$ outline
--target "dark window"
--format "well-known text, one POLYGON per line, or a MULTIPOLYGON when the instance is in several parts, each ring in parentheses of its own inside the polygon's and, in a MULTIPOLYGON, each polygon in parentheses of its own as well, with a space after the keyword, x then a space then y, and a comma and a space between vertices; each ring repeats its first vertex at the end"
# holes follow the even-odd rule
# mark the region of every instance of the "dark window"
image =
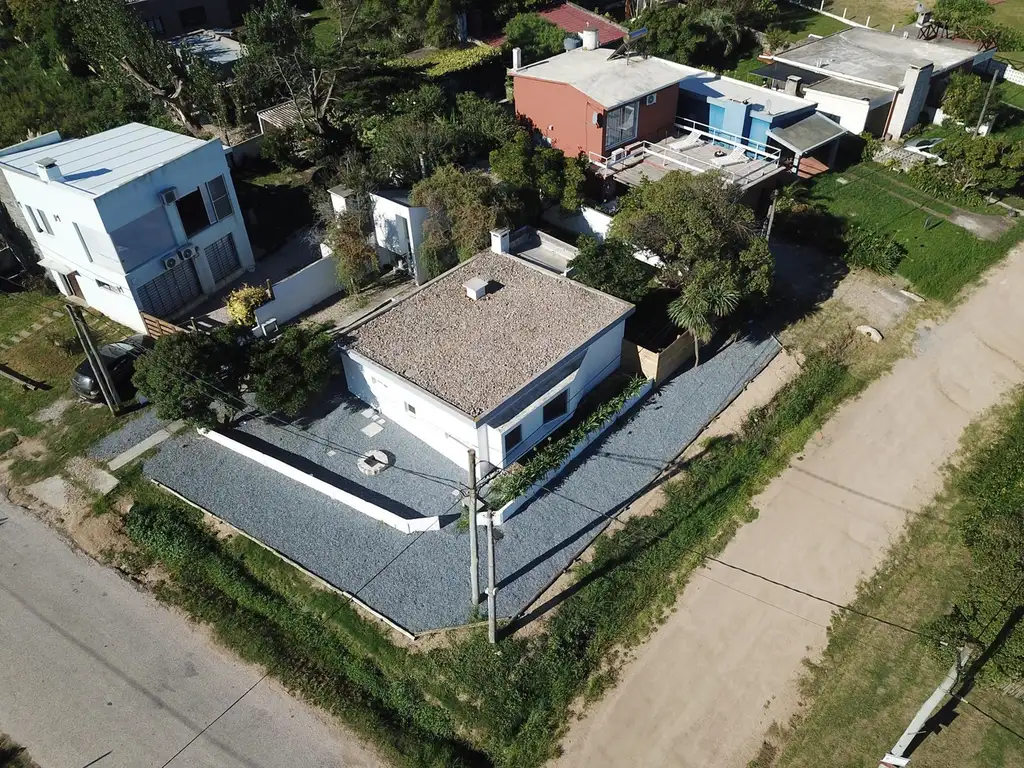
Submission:
POLYGON ((409 413, 413 415, 417 414, 416 413, 416 408, 412 405, 411 404, 406 402, 405 405, 405 410, 409 413))
POLYGON ((543 409, 543 422, 547 423, 560 417, 566 414, 568 405, 568 391, 563 391, 553 399, 546 404, 543 409))
POLYGON ((178 199, 175 203, 187 237, 189 237, 209 226, 210 222, 204 201, 198 189, 178 199))
POLYGON ((222 220, 233 213, 230 198, 227 191, 223 176, 219 176, 207 183, 207 189, 215 215, 218 221, 222 220))
POLYGON ((504 446, 506 454, 510 451, 522 441, 522 429, 521 425, 519 425, 504 434, 504 446))
POLYGON ((161 16, 156 17, 144 20, 145 25, 156 35, 163 35, 165 31, 161 16))
POLYGON ((203 26, 207 23, 207 16, 205 6, 195 6, 183 10, 179 12, 179 18, 182 26, 187 30, 203 26))

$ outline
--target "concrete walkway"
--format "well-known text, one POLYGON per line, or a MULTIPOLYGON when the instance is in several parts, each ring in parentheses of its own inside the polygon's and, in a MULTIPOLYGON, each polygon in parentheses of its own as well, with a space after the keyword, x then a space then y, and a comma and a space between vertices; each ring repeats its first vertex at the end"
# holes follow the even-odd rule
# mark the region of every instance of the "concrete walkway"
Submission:
MULTIPOLYGON (((942 326, 921 329, 914 353, 842 409, 756 501, 761 516, 741 529, 719 558, 727 562, 840 603, 852 601, 858 582, 876 569, 910 514, 928 502, 942 486, 941 468, 956 449, 964 428, 1024 380, 1024 246, 1019 246, 942 326)), ((765 731, 773 722, 784 723, 798 710, 798 684, 805 657, 818 658, 826 644, 831 611, 825 604, 713 563, 691 580, 665 623, 622 672, 618 686, 570 730, 560 768, 599 768, 628 765, 674 768, 742 768, 755 756, 765 731)), ((893 724, 894 739, 904 724, 893 724)), ((864 755, 865 765, 879 756, 864 755)))
POLYGON ((286 765, 307 768, 375 768, 387 764, 373 749, 316 710, 296 700, 258 668, 215 646, 201 630, 158 603, 153 596, 134 588, 117 573, 68 548, 52 530, 26 511, 0 500, 0 724, 43 768, 162 768, 279 768, 286 765), (230 705, 253 688, 235 707, 230 705))

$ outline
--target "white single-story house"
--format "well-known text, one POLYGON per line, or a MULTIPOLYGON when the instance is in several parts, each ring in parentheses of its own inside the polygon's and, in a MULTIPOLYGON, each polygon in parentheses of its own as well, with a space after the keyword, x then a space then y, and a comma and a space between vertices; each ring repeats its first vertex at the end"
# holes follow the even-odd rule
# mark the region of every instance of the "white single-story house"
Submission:
POLYGON ((75 296, 120 323, 140 331, 146 330, 140 312, 172 320, 254 265, 253 254, 220 140, 206 141, 138 123, 133 123, 83 138, 64 140, 57 131, 0 150, 0 168, 42 258, 40 263, 64 295, 75 296))
POLYGON ((850 28, 828 36, 808 41, 773 55, 773 64, 753 71, 793 95, 798 95, 817 104, 818 110, 852 133, 868 132, 872 135, 898 139, 916 125, 925 109, 937 107, 950 73, 958 69, 967 71, 990 60, 995 53, 994 49, 978 51, 976 44, 958 40, 944 39, 930 41, 874 29, 850 28))
POLYGON ((619 368, 625 320, 634 312, 634 306, 508 253, 508 231, 492 233, 492 248, 461 264, 346 332, 342 355, 347 385, 353 394, 460 466, 466 465, 468 449, 475 449, 483 471, 506 467, 571 418, 582 397, 619 368))

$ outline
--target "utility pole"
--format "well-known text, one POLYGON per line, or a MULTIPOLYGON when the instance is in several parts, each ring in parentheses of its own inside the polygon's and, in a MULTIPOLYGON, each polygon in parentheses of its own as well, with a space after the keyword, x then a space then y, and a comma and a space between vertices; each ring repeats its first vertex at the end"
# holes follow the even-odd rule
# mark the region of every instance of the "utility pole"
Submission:
POLYGON ((993 72, 989 87, 987 91, 986 95, 976 128, 975 134, 979 135, 990 100, 992 92, 999 74, 998 69, 993 68, 993 72))
POLYGON ((958 658, 942 682, 920 708, 903 734, 889 753, 882 759, 879 768, 902 768, 908 765, 911 759, 905 754, 913 742, 921 733, 924 726, 935 710, 957 682, 971 655, 973 650, 971 646, 965 646, 961 650, 958 658))
POLYGON ((774 189, 771 194, 771 201, 768 213, 767 226, 766 225, 765 239, 769 242, 774 222, 778 194, 778 189, 774 189))
POLYGON ((80 308, 69 303, 66 308, 73 325, 78 335, 91 366, 98 385, 105 401, 113 416, 117 416, 121 403, 119 396, 103 360, 95 346, 80 308))
POLYGON ((469 527, 471 572, 470 576, 471 592, 471 605, 476 606, 480 604, 479 578, 478 573, 479 566, 478 559, 477 514, 478 502, 477 495, 476 452, 472 449, 468 449, 469 505, 469 527))
POLYGON ((493 511, 488 508, 487 517, 487 542, 488 576, 487 602, 488 606, 488 633, 489 641, 492 645, 496 643, 496 609, 495 604, 496 600, 495 571, 494 534, 493 517, 493 511))

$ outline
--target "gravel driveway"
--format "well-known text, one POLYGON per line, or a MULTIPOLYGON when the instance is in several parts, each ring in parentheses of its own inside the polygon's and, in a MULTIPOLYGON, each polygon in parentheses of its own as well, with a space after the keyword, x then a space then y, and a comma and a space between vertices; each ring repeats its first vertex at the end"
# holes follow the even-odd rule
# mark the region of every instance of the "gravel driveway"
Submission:
MULTIPOLYGON (((298 483, 271 472, 193 433, 172 438, 145 466, 146 474, 281 552, 330 583, 351 593, 412 632, 463 624, 470 619, 468 534, 452 525, 418 536, 401 534, 298 483)), ((621 507, 646 486, 779 351, 776 341, 740 339, 693 369, 682 372, 639 405, 628 420, 599 441, 556 482, 557 492, 538 497, 500 528, 496 549, 499 615, 509 618, 527 605, 604 529, 607 513, 621 507)))

